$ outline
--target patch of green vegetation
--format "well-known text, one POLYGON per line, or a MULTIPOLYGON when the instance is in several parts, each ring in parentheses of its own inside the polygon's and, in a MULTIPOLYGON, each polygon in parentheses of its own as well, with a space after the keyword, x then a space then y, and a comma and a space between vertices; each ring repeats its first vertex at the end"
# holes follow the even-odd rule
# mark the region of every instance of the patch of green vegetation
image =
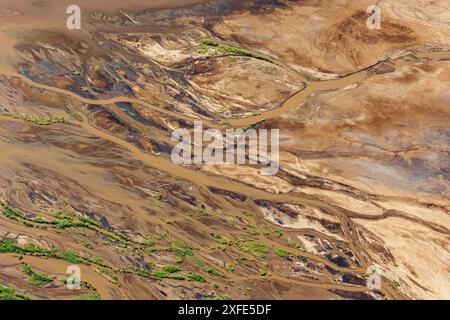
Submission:
POLYGON ((193 260, 194 264, 199 267, 201 268, 205 267, 205 263, 200 259, 196 257, 193 260))
POLYGON ((201 39, 202 44, 209 46, 219 46, 219 44, 212 39, 208 38, 205 38, 201 39))
POLYGON ((283 232, 279 230, 275 229, 271 229, 270 227, 266 226, 264 226, 263 229, 263 234, 266 236, 271 236, 279 238, 283 236, 283 232))
POLYGON ((292 247, 293 248, 302 248, 301 242, 300 244, 298 241, 293 240, 289 240, 288 242, 288 246, 292 247))
POLYGON ((105 229, 96 221, 79 213, 74 211, 64 214, 59 210, 55 211, 52 215, 59 219, 56 219, 49 221, 41 217, 33 218, 27 217, 24 213, 9 207, 4 202, 0 202, 1 206, 3 207, 3 211, 6 216, 14 220, 20 220, 21 223, 28 227, 32 227, 45 228, 49 225, 59 229, 74 228, 85 228, 93 230, 102 234, 107 239, 119 243, 120 246, 127 247, 129 243, 133 243, 133 240, 124 234, 111 228, 105 229), (37 226, 33 224, 40 224, 37 226))
POLYGON ((62 215, 62 211, 60 210, 57 210, 53 211, 53 216, 57 218, 60 218, 62 215))
POLYGON ((240 212, 246 216, 252 216, 252 213, 249 212, 245 210, 243 210, 240 212))
POLYGON ((73 227, 76 225, 69 220, 67 219, 60 219, 62 220, 53 221, 52 224, 56 225, 54 226, 60 229, 64 229, 66 228, 73 227))
POLYGON ((101 300, 101 297, 95 292, 91 292, 91 293, 75 298, 74 300, 101 300))
POLYGON ((95 258, 91 260, 90 261, 100 266, 107 267, 109 266, 101 259, 99 258, 95 258))
POLYGON ((65 121, 64 117, 63 116, 59 116, 42 118, 34 118, 30 116, 26 115, 17 115, 9 113, 2 113, 3 116, 8 117, 27 122, 33 123, 33 124, 46 126, 48 125, 60 123, 64 123, 65 121))
POLYGON ((82 260, 76 251, 66 251, 66 252, 62 252, 60 255, 61 259, 74 264, 77 264, 82 262, 82 260))
POLYGON ((288 252, 284 249, 280 247, 276 247, 275 246, 274 251, 278 257, 285 258, 289 256, 290 255, 289 252, 288 252))
POLYGON ((100 224, 96 221, 91 218, 87 217, 83 217, 85 216, 81 217, 80 216, 80 221, 86 224, 91 226, 100 227, 100 224))
POLYGON ((185 277, 181 275, 179 275, 168 273, 164 271, 154 271, 152 274, 152 276, 157 278, 164 279, 166 278, 178 280, 185 280, 185 277))
POLYGON ((188 247, 186 243, 185 242, 181 240, 176 239, 172 241, 173 245, 174 245, 180 248, 186 248, 188 247))
POLYGON ((116 235, 123 240, 131 242, 131 239, 129 237, 122 233, 118 231, 114 231, 115 236, 116 235))
POLYGON ((220 45, 216 47, 218 51, 222 53, 227 53, 242 56, 252 57, 253 58, 266 61, 272 63, 273 61, 271 58, 260 54, 256 53, 243 49, 231 46, 225 45, 220 45))
POLYGON ((39 224, 47 224, 48 222, 47 220, 41 217, 35 217, 37 218, 33 218, 32 221, 39 224))
POLYGON ((25 216, 23 212, 16 210, 13 209, 7 206, 4 206, 2 203, 3 208, 2 212, 7 218, 12 219, 22 218, 25 216))
POLYGON ((153 194, 153 198, 157 200, 161 200, 162 198, 162 194, 158 192, 156 192, 153 194))
POLYGON ((206 46, 199 46, 198 51, 198 53, 205 54, 210 50, 210 47, 206 46))
POLYGON ((3 238, 0 241, 0 253, 15 253, 27 255, 46 256, 50 258, 60 259, 74 264, 78 264, 82 263, 88 265, 92 263, 105 267, 110 268, 107 264, 100 259, 96 258, 93 259, 89 258, 81 257, 77 252, 73 251, 60 251, 54 248, 50 250, 39 247, 33 244, 30 244, 23 246, 17 244, 16 240, 3 238))
POLYGON ((271 236, 271 230, 265 226, 262 231, 263 233, 263 235, 267 236, 271 236))
POLYGON ((188 279, 195 281, 202 282, 206 282, 206 279, 201 275, 196 273, 190 272, 187 277, 188 277, 188 279))
POLYGON ((250 252, 251 250, 245 242, 241 241, 238 241, 234 242, 235 247, 244 252, 250 252))
POLYGON ((222 293, 215 293, 213 297, 209 297, 204 300, 232 300, 230 296, 226 294, 222 293))
POLYGON ((209 267, 204 270, 210 274, 217 276, 222 276, 222 274, 218 271, 215 269, 211 267, 209 267))
POLYGON ((89 249, 92 249, 93 247, 91 243, 87 242, 82 242, 83 246, 89 249))
POLYGON ((119 281, 117 277, 114 273, 109 270, 105 269, 101 269, 97 272, 99 272, 104 275, 105 275, 107 279, 111 282, 118 285, 119 281))
POLYGON ((44 255, 48 252, 45 249, 38 247, 33 244, 29 244, 25 246, 21 246, 17 245, 16 240, 12 239, 9 239, 3 238, 1 239, 0 240, 0 253, 10 253, 27 254, 44 255))
POLYGON ((138 268, 134 266, 130 265, 129 267, 125 269, 121 269, 121 272, 126 273, 133 273, 138 275, 142 277, 149 278, 151 275, 152 274, 148 271, 144 269, 138 268))
POLYGON ((231 240, 224 236, 218 235, 213 235, 214 240, 219 243, 221 244, 228 245, 231 243, 231 240))
POLYGON ((230 296, 224 293, 217 293, 216 296, 217 296, 219 300, 232 300, 230 296))
POLYGON ((65 120, 63 116, 57 116, 53 117, 51 121, 53 122, 51 123, 65 123, 65 120))
POLYGON ((169 276, 166 272, 160 271, 154 271, 152 274, 152 276, 159 278, 167 278, 169 276))
POLYGON ((182 262, 183 264, 183 258, 181 257, 176 257, 175 259, 175 263, 181 264, 182 262))
POLYGON ((171 252, 182 255, 187 256, 193 256, 194 254, 192 250, 188 249, 184 249, 172 247, 173 248, 169 248, 168 251, 171 252))
POLYGON ((277 229, 273 230, 272 231, 272 235, 278 238, 282 237, 283 236, 283 232, 279 230, 275 230, 277 229))
POLYGON ((226 264, 226 269, 230 272, 234 272, 235 270, 235 268, 233 264, 229 263, 226 264))
POLYGON ((201 38, 201 43, 206 46, 215 47, 218 52, 250 57, 266 61, 272 63, 273 61, 270 57, 257 53, 247 50, 232 46, 226 45, 220 45, 219 43, 212 39, 208 38, 203 38, 202 40, 201 38))
POLYGON ((210 216, 210 214, 204 210, 203 209, 199 209, 195 211, 195 214, 198 216, 202 217, 206 217, 210 216))
POLYGON ((400 287, 401 285, 399 281, 395 280, 391 280, 391 284, 395 287, 400 287))
POLYGON ((167 265, 162 268, 162 271, 169 273, 174 273, 179 272, 182 270, 179 267, 171 265, 167 265))
POLYGON ((254 251, 262 253, 268 253, 269 251, 269 249, 263 244, 255 242, 253 242, 249 244, 249 247, 254 251))
POLYGON ((53 279, 49 276, 42 273, 37 273, 33 271, 31 267, 27 264, 23 264, 22 269, 23 272, 29 276, 28 283, 29 284, 34 286, 38 286, 44 283, 49 283, 53 281, 53 279))
POLYGON ((31 300, 31 298, 26 295, 23 294, 18 292, 15 290, 8 287, 6 287, 0 284, 0 300, 31 300))
POLYGON ((247 235, 248 234, 253 235, 255 236, 260 234, 256 228, 252 227, 250 227, 246 228, 247 235))
POLYGON ((154 236, 155 238, 155 239, 159 240, 163 239, 166 235, 166 233, 161 233, 159 234, 158 234, 154 236))
POLYGON ((144 250, 149 254, 156 253, 156 252, 160 252, 161 250, 157 248, 151 247, 149 247, 144 250))

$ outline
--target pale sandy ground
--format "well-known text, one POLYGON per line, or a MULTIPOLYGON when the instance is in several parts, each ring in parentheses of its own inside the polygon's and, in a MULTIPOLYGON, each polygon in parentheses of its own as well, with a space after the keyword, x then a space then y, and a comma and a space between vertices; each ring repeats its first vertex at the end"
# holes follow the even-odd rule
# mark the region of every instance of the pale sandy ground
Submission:
POLYGON ((450 272, 450 256, 449 235, 434 232, 427 228, 415 223, 396 218, 390 218, 378 221, 371 221, 355 220, 357 224, 362 225, 367 232, 373 233, 377 238, 373 239, 368 235, 371 239, 367 243, 376 243, 381 240, 385 249, 387 249, 395 258, 394 262, 383 256, 373 252, 373 257, 377 263, 381 266, 385 274, 393 280, 399 281, 400 285, 400 289, 406 293, 411 297, 417 299, 450 299, 450 280, 448 276, 450 272))
POLYGON ((382 29, 378 32, 370 32, 366 25, 366 10, 374 1, 353 1, 343 0, 330 2, 323 6, 321 1, 310 1, 304 5, 288 2, 287 8, 279 8, 266 16, 253 15, 247 12, 224 19, 223 23, 215 26, 215 31, 229 39, 234 39, 251 47, 276 56, 283 60, 300 66, 330 73, 348 73, 376 63, 382 57, 394 52, 392 49, 425 44, 429 45, 450 46, 450 30, 448 23, 450 10, 448 1, 444 0, 430 2, 425 0, 411 2, 407 1, 384 1, 379 4, 382 9, 382 29))

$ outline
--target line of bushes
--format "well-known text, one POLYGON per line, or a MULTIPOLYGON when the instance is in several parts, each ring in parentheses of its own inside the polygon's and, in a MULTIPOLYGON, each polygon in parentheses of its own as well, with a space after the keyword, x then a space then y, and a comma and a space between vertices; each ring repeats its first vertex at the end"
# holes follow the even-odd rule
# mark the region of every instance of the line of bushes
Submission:
POLYGON ((254 58, 272 63, 273 63, 273 61, 270 57, 263 55, 247 50, 232 46, 226 45, 221 45, 215 41, 211 39, 207 38, 205 38, 201 40, 202 44, 213 47, 215 47, 218 52, 231 54, 241 56, 245 56, 254 58))

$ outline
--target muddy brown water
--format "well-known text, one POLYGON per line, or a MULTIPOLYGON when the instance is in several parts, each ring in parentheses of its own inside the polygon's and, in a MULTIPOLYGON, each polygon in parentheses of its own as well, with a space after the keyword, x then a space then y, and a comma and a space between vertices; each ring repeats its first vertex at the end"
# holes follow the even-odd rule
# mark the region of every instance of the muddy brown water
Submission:
MULTIPOLYGON (((305 204, 320 208, 325 208, 345 220, 345 213, 338 208, 330 205, 323 201, 297 194, 273 194, 236 181, 230 180, 225 177, 208 174, 173 164, 167 156, 155 155, 144 152, 136 146, 92 125, 85 115, 81 114, 81 121, 75 121, 68 125, 80 126, 85 132, 117 145, 130 153, 131 159, 138 160, 150 167, 166 173, 176 178, 186 180, 205 190, 209 187, 213 187, 246 195, 251 198, 305 204)), ((138 214, 145 217, 145 211, 141 208, 146 205, 145 201, 128 197, 121 193, 121 189, 108 185, 97 186, 96 179, 101 176, 101 172, 92 171, 92 168, 86 168, 86 172, 92 172, 88 181, 86 174, 81 174, 75 169, 79 164, 69 160, 68 156, 48 157, 43 148, 26 148, 0 140, 0 146, 6 156, 2 161, 13 168, 20 166, 16 160, 23 159, 44 163, 47 167, 67 174, 77 181, 86 181, 89 187, 93 193, 114 202, 120 202, 128 206, 138 214)), ((312 94, 327 90, 334 90, 363 81, 372 75, 366 69, 336 80, 317 82, 310 82, 306 88, 285 101, 281 107, 265 112, 258 116, 238 119, 231 119, 216 123, 211 120, 205 122, 211 126, 234 126, 246 127, 265 120, 271 119, 296 108, 312 94)), ((116 97, 104 99, 91 99, 82 97, 73 92, 35 82, 11 69, 4 67, 0 67, 0 74, 9 77, 16 78, 30 86, 58 94, 88 104, 112 105, 116 103, 125 102, 139 104, 172 117, 188 121, 198 120, 187 116, 153 106, 149 103, 136 99, 124 97, 116 97)), ((293 284, 301 284, 331 289, 342 289, 352 291, 364 291, 364 288, 335 284, 303 282, 273 275, 273 279, 289 282, 293 284)), ((356 270, 338 267, 326 260, 312 254, 302 253, 310 258, 343 272, 363 274, 363 269, 356 270)), ((432 53, 416 53, 417 58, 435 60, 450 58, 450 52, 434 52, 432 53)), ((91 281, 102 291, 102 296, 109 297, 107 285, 93 272, 91 281)), ((46 267, 53 268, 55 272, 59 272, 64 266, 57 262, 45 260, 46 267)), ((398 58, 395 62, 396 67, 413 64, 416 60, 407 61, 398 58)), ((43 262, 30 257, 27 261, 36 266, 44 268, 43 262)), ((231 281, 242 281, 249 278, 232 276, 231 281)), ((385 291, 392 296, 396 294, 387 285, 385 291)), ((352 238, 350 242, 359 242, 348 233, 352 238)), ((86 275, 91 271, 86 270, 86 275)))
MULTIPOLYGON (((173 164, 168 156, 158 156, 143 152, 136 146, 102 130, 94 128, 84 116, 81 125, 87 132, 118 145, 129 151, 135 160, 139 160, 151 167, 189 181, 205 189, 210 186, 250 196, 255 198, 306 203, 321 207, 319 202, 291 195, 273 194, 236 182, 216 176, 209 175, 173 164)), ((336 80, 312 82, 304 89, 291 97, 280 107, 263 113, 257 116, 238 119, 232 119, 224 120, 219 126, 227 124, 236 127, 247 127, 268 119, 277 117, 284 113, 296 108, 312 94, 320 91, 338 89, 367 79, 370 75, 366 69, 336 80)), ((108 105, 123 102, 138 104, 179 119, 190 121, 198 120, 181 114, 157 107, 138 99, 120 96, 106 99, 93 99, 82 97, 70 91, 38 83, 8 68, 0 67, 0 74, 18 79, 33 87, 46 90, 66 96, 87 104, 108 105)), ((450 57, 450 52, 420 53, 416 54, 418 58, 426 58, 436 60, 450 57)), ((395 63, 401 63, 402 66, 412 64, 417 61, 406 62, 398 58, 395 63)), ((204 123, 213 127, 218 125, 213 121, 209 120, 204 123)))

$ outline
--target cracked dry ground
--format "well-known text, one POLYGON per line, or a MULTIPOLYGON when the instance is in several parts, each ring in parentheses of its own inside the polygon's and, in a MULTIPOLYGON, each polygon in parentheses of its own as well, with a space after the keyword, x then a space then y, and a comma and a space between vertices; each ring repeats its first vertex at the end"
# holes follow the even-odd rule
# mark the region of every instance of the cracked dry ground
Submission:
POLYGON ((446 0, 387 0, 382 2, 382 30, 369 30, 366 25, 368 1, 219 0, 215 1, 126 1, 82 1, 82 31, 65 29, 67 1, 0 1, 0 175, 0 298, 86 299, 450 299, 449 132, 450 108, 450 3, 446 0), (195 119, 202 119, 206 128, 280 128, 280 171, 273 177, 261 176, 258 166, 216 165, 176 166, 170 161, 171 133, 175 128, 192 128, 195 119), (65 284, 67 266, 81 266, 82 290, 69 290, 65 284), (381 289, 371 290, 366 287, 367 267, 378 264, 383 275, 381 289), (246 56, 219 50, 201 39, 246 50, 246 56))

